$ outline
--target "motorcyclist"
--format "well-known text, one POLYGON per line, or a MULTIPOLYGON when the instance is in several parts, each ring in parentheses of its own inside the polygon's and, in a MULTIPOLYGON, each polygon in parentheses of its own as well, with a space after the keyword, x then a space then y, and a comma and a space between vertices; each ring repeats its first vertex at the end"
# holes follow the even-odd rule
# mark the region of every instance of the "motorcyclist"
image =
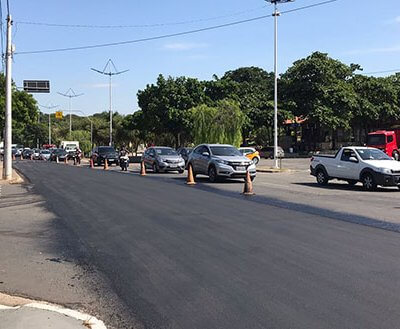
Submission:
POLYGON ((127 171, 127 169, 129 165, 129 161, 128 152, 125 146, 124 145, 121 149, 119 158, 120 162, 120 166, 122 171, 127 171))
POLYGON ((82 153, 81 149, 78 147, 75 152, 74 160, 74 164, 77 164, 75 163, 79 164, 81 163, 82 153))

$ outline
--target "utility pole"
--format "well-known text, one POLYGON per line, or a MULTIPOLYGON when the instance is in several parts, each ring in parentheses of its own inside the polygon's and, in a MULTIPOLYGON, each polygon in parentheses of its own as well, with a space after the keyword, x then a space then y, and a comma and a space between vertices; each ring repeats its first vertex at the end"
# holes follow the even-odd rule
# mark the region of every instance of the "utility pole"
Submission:
POLYGON ((278 10, 278 4, 281 3, 293 2, 295 0, 265 0, 269 2, 274 5, 274 13, 272 14, 274 18, 274 76, 275 74, 274 83, 274 167, 279 169, 278 148, 278 17, 280 16, 280 12, 278 10))
POLYGON ((90 69, 98 73, 109 76, 109 110, 110 120, 109 127, 110 125, 109 132, 109 145, 112 146, 112 139, 113 121, 112 100, 112 76, 115 75, 119 75, 128 71, 130 70, 118 71, 115 65, 111 59, 109 59, 106 64, 103 70, 102 71, 92 68, 90 69), (106 72, 107 68, 109 68, 109 72, 106 72), (112 69, 114 69, 114 72, 112 72, 112 69))
POLYGON ((5 122, 4 145, 4 151, 3 174, 3 179, 8 180, 12 179, 12 85, 11 81, 12 73, 12 55, 13 51, 12 40, 12 19, 10 14, 8 12, 7 21, 7 36, 6 59, 6 95, 5 122))
POLYGON ((83 93, 79 94, 76 94, 74 90, 71 88, 70 87, 66 93, 62 93, 58 92, 58 94, 69 98, 69 120, 70 118, 69 127, 69 137, 71 140, 72 136, 72 120, 71 103, 71 99, 74 98, 84 95, 83 93))
POLYGON ((93 120, 90 119, 83 111, 79 110, 70 110, 70 112, 75 112, 80 113, 84 115, 84 117, 88 119, 90 123, 90 135, 91 151, 93 148, 93 120))
MULTIPOLYGON (((48 113, 48 144, 51 145, 51 113, 52 112, 48 113)), ((58 107, 58 105, 54 105, 48 106, 40 105, 40 104, 38 105, 49 110, 53 109, 58 107)), ((38 147, 39 149, 39 146, 38 147)))

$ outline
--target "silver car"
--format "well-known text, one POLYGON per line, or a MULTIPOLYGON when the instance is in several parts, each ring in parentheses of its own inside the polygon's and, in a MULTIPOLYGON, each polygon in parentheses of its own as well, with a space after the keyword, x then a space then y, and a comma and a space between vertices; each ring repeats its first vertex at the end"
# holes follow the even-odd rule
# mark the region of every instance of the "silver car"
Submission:
POLYGON ((188 164, 192 165, 194 175, 200 174, 207 175, 211 182, 216 182, 220 178, 245 178, 248 170, 252 180, 256 177, 256 167, 253 162, 239 152, 238 149, 231 145, 217 144, 201 144, 194 149, 189 156, 188 164))
POLYGON ((178 171, 179 173, 183 173, 185 168, 185 161, 176 151, 169 147, 150 147, 144 152, 142 159, 144 162, 146 168, 151 168, 155 172, 178 171))
POLYGON ((49 150, 45 149, 43 150, 41 150, 40 153, 40 159, 43 160, 48 161, 50 159, 51 153, 49 150))

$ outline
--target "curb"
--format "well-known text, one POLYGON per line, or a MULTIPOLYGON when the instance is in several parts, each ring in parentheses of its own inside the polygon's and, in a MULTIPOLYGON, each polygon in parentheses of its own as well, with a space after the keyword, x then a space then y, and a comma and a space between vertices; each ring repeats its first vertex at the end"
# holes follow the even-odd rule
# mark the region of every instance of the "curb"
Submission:
POLYGON ((73 318, 77 320, 82 321, 83 325, 89 328, 94 329, 107 329, 104 323, 100 320, 93 316, 73 310, 64 308, 60 306, 52 304, 43 303, 35 302, 30 303, 17 306, 12 306, 0 305, 0 310, 7 310, 11 309, 15 310, 24 307, 28 307, 57 313, 73 318))

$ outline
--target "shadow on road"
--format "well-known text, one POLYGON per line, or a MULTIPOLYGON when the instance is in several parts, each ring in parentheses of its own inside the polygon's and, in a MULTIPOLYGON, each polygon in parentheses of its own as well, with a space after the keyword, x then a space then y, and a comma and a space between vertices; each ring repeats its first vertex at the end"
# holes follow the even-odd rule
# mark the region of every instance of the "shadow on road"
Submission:
MULTIPOLYGON (((316 183, 300 182, 291 183, 291 184, 301 186, 313 187, 316 188, 328 190, 340 190, 353 191, 371 193, 370 191, 366 191, 361 185, 349 185, 337 183, 330 183, 324 186, 320 185, 316 183)), ((384 192, 389 193, 400 192, 400 189, 387 188, 383 187, 379 187, 375 190, 378 192, 384 192)))

